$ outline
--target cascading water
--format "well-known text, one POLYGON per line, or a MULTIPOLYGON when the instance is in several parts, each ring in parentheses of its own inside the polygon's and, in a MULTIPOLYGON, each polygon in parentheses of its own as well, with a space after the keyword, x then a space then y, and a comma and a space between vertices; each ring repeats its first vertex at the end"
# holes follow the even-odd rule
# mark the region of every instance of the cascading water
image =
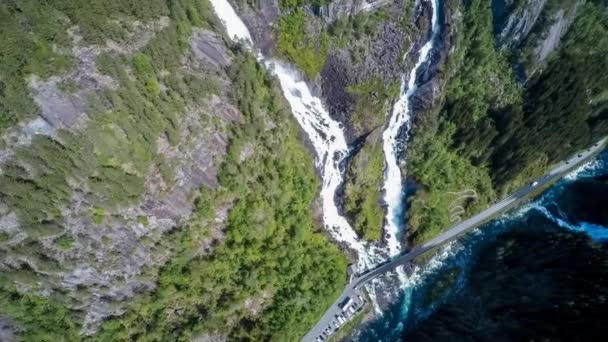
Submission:
POLYGON ((439 18, 439 0, 430 0, 432 7, 432 33, 430 39, 419 51, 419 58, 409 75, 404 74, 401 87, 400 97, 394 105, 389 122, 383 134, 383 148, 385 157, 384 192, 384 200, 386 207, 385 233, 387 238, 388 248, 390 256, 398 255, 401 251, 400 237, 404 221, 403 216, 404 200, 401 169, 399 163, 400 157, 406 149, 402 142, 407 136, 411 117, 410 112, 410 100, 417 90, 416 77, 421 66, 425 65, 429 58, 437 37, 440 32, 439 18))
POLYGON ((477 251, 496 240, 502 235, 522 225, 531 230, 544 221, 526 221, 532 218, 541 216, 551 223, 552 229, 586 234, 595 241, 604 243, 608 242, 608 227, 588 222, 575 222, 564 213, 567 208, 561 208, 559 199, 567 193, 569 184, 591 179, 601 175, 608 175, 608 150, 597 159, 575 170, 561 180, 540 197, 512 212, 506 214, 472 231, 438 250, 431 259, 418 266, 402 288, 399 301, 384 311, 382 316, 377 317, 375 321, 361 328, 354 339, 366 341, 379 340, 389 341, 403 339, 403 331, 410 328, 435 311, 451 294, 456 293, 466 286, 471 266, 475 263, 477 251), (455 269, 461 270, 456 282, 431 304, 427 303, 429 291, 442 281, 442 276, 455 269))
MULTIPOLYGON (((431 2, 433 9, 431 39, 422 47, 417 63, 407 79, 404 74, 401 89, 401 96, 393 109, 391 119, 384 134, 385 145, 384 149, 387 159, 385 188, 387 192, 385 199, 389 211, 387 228, 389 232, 388 247, 381 248, 378 244, 361 241, 345 218, 341 215, 335 200, 336 191, 343 183, 343 171, 340 166, 342 162, 349 154, 350 150, 341 124, 332 118, 324 107, 321 100, 312 94, 307 84, 302 79, 297 71, 284 62, 265 58, 262 54, 256 51, 249 31, 227 0, 210 0, 218 17, 222 20, 231 39, 242 41, 251 48, 261 63, 278 78, 285 97, 289 103, 294 116, 310 140, 316 152, 317 166, 321 173, 323 182, 321 193, 323 208, 323 218, 326 229, 336 241, 346 244, 350 248, 357 252, 359 270, 365 270, 383 261, 386 257, 401 253, 398 233, 400 224, 397 220, 402 210, 401 174, 397 162, 399 150, 398 134, 402 127, 409 122, 409 102, 416 89, 415 81, 418 70, 428 59, 439 31, 437 18, 438 4, 431 2)), ((369 295, 375 303, 375 286, 368 286, 369 295)), ((401 271, 398 278, 403 284, 406 280, 401 271)), ((379 285, 377 279, 373 285, 379 285)))
MULTIPOLYGON (((296 71, 285 63, 276 60, 266 59, 260 52, 255 52, 259 61, 265 65, 267 69, 275 74, 278 78, 284 94, 291 107, 294 116, 302 128, 307 134, 316 152, 317 158, 317 166, 321 172, 323 183, 321 193, 321 197, 323 205, 323 217, 326 228, 335 240, 344 243, 357 252, 360 269, 366 269, 382 261, 382 251, 375 245, 361 241, 346 219, 341 215, 334 198, 337 190, 344 180, 340 164, 349 154, 349 149, 342 126, 339 122, 332 119, 319 98, 313 96, 309 88, 296 71)), ((227 0, 209 0, 219 18, 224 22, 227 32, 232 39, 243 41, 253 49, 254 45, 249 31, 227 0)))

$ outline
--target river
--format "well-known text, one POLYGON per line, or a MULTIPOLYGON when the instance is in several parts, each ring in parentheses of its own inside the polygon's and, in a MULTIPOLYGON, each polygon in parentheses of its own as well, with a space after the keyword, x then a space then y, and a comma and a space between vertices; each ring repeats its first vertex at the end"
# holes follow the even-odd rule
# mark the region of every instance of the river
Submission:
POLYGON ((431 38, 418 50, 418 59, 412 70, 403 76, 400 96, 393 107, 390 120, 383 135, 386 160, 385 177, 385 201, 387 208, 387 217, 386 222, 387 242, 385 246, 361 240, 341 213, 335 201, 336 192, 343 183, 344 179, 343 161, 349 156, 351 150, 346 141, 343 124, 331 118, 320 99, 312 94, 307 84, 296 69, 285 62, 263 56, 255 47, 248 29, 227 0, 210 0, 217 14, 224 23, 229 36, 236 41, 244 41, 258 58, 279 80, 285 97, 289 103, 295 118, 306 133, 316 153, 316 163, 323 182, 320 195, 323 203, 323 221, 326 229, 337 242, 343 243, 356 251, 359 261, 359 269, 363 270, 383 261, 387 256, 398 255, 401 251, 400 239, 403 227, 403 189, 399 158, 404 150, 404 145, 399 141, 403 136, 403 131, 409 130, 410 110, 410 99, 416 91, 416 75, 427 62, 439 31, 437 0, 433 1, 432 32, 431 38))
MULTIPOLYGON (((527 317, 533 311, 544 329, 544 335, 558 330, 565 337, 580 321, 591 325, 588 329, 600 329, 597 314, 608 310, 608 302, 602 299, 606 294, 597 292, 608 285, 608 224, 608 150, 595 160, 575 171, 557 183, 535 200, 496 220, 482 226, 441 250, 426 265, 418 267, 401 293, 400 300, 375 319, 360 328, 353 338, 359 341, 430 340, 462 340, 469 336, 477 336, 482 340, 520 340, 541 330, 530 328, 535 316, 527 317), (575 311, 575 307, 557 310, 553 307, 561 302, 575 305, 580 302, 586 309, 575 311), (577 319, 567 316, 573 312, 579 312, 577 319), (553 320, 542 320, 543 315, 554 316, 553 320)), ((590 336, 590 331, 580 331, 590 336)))
POLYGON ((279 79, 283 93, 289 104, 295 118, 307 135, 316 153, 316 165, 321 175, 322 181, 321 197, 323 210, 323 222, 326 229, 335 241, 346 245, 357 253, 359 263, 358 267, 364 269, 372 266, 382 261, 384 254, 379 246, 361 241, 346 219, 340 212, 335 200, 336 192, 343 182, 343 174, 342 163, 351 151, 346 141, 343 125, 330 117, 321 100, 313 94, 301 75, 294 67, 285 62, 263 56, 255 47, 248 29, 227 0, 209 0, 218 16, 223 22, 229 36, 236 41, 244 41, 258 58, 259 62, 265 65, 267 69, 279 79))

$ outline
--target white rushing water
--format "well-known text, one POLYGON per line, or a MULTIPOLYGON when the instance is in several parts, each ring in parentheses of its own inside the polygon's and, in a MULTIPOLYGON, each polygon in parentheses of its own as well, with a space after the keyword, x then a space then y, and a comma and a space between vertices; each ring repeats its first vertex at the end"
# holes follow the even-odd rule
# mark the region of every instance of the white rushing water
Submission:
POLYGON ((388 249, 381 249, 378 245, 360 240, 339 209, 335 200, 336 191, 343 184, 343 173, 340 165, 350 152, 342 124, 331 117, 319 98, 313 95, 300 73, 286 63, 266 58, 255 49, 249 30, 227 0, 210 0, 217 15, 224 23, 227 32, 231 39, 244 42, 250 47, 261 63, 278 78, 285 97, 289 103, 294 116, 310 140, 315 150, 317 166, 321 173, 322 181, 321 197, 323 208, 323 220, 326 229, 336 241, 343 243, 357 252, 360 271, 383 261, 387 254, 396 255, 400 253, 399 233, 403 202, 402 193, 401 174, 398 163, 399 149, 398 134, 402 127, 408 124, 410 116, 409 101, 416 90, 415 77, 419 69, 428 59, 439 29, 437 18, 438 5, 433 1, 432 32, 431 39, 420 49, 418 61, 408 75, 403 75, 400 97, 392 110, 391 117, 383 136, 386 162, 385 181, 385 201, 387 205, 387 224, 385 228, 390 236, 388 240, 388 249))
POLYGON ((326 229, 336 241, 344 243, 357 252, 359 260, 359 269, 365 269, 382 261, 378 248, 368 243, 361 241, 347 221, 340 213, 335 201, 335 195, 337 190, 343 182, 343 175, 339 165, 349 154, 349 147, 346 141, 342 125, 337 121, 332 119, 319 98, 314 96, 307 85, 298 72, 287 64, 276 60, 267 59, 260 53, 255 50, 249 31, 227 0, 210 0, 218 17, 222 20, 231 39, 245 41, 253 50, 260 62, 279 79, 285 97, 289 103, 294 116, 310 140, 316 152, 317 166, 321 173, 323 183, 321 193, 323 208, 323 218, 326 229))
POLYGON ((429 0, 432 6, 432 31, 431 38, 419 51, 419 57, 414 67, 409 74, 403 76, 400 97, 394 105, 389 122, 383 134, 383 148, 385 157, 384 192, 384 201, 387 207, 385 230, 388 245, 389 255, 393 256, 401 253, 400 237, 404 220, 403 216, 404 205, 403 201, 404 197, 401 171, 399 163, 400 158, 405 151, 402 140, 406 139, 411 117, 410 112, 410 101, 417 89, 416 76, 421 66, 425 65, 429 58, 440 30, 440 26, 438 20, 439 0, 429 0))

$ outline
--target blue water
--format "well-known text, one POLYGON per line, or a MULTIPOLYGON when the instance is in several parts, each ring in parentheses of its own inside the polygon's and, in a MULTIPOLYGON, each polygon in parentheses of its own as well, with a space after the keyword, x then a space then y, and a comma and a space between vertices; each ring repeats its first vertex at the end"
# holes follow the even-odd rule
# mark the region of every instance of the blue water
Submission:
POLYGON ((567 208, 568 204, 577 200, 572 198, 573 186, 591 182, 598 177, 608 175, 608 151, 605 151, 595 160, 561 180, 535 200, 485 225, 466 235, 458 241, 448 246, 410 276, 411 281, 402 291, 400 300, 383 313, 381 317, 363 326, 353 338, 359 341, 399 341, 405 330, 415 329, 417 323, 428 317, 439 307, 467 286, 467 280, 470 275, 471 267, 475 262, 476 256, 483 247, 497 240, 503 234, 523 225, 531 230, 535 229, 534 220, 543 220, 550 223, 550 229, 563 232, 584 233, 594 240, 601 243, 608 241, 608 228, 598 223, 583 221, 571 208, 567 208), (443 280, 446 285, 432 296, 428 292, 443 280), (452 275, 448 282, 446 276, 452 275))

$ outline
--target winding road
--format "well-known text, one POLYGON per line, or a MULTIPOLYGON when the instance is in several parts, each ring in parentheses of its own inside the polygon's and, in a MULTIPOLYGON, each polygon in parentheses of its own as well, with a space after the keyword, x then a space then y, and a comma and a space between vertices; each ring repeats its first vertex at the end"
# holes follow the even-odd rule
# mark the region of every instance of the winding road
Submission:
POLYGON ((398 267, 410 264, 415 258, 452 240, 461 234, 512 208, 515 203, 525 198, 548 183, 558 179, 578 167, 597 152, 604 148, 608 138, 605 137, 589 148, 578 153, 569 159, 558 164, 541 178, 521 188, 509 196, 491 206, 482 212, 453 226, 444 232, 420 246, 404 254, 397 256, 374 268, 361 273, 352 279, 343 292, 331 306, 312 329, 304 336, 303 341, 308 342, 316 342, 318 337, 336 320, 336 315, 340 315, 342 311, 339 305, 349 298, 354 298, 360 294, 361 288, 375 278, 398 267))

